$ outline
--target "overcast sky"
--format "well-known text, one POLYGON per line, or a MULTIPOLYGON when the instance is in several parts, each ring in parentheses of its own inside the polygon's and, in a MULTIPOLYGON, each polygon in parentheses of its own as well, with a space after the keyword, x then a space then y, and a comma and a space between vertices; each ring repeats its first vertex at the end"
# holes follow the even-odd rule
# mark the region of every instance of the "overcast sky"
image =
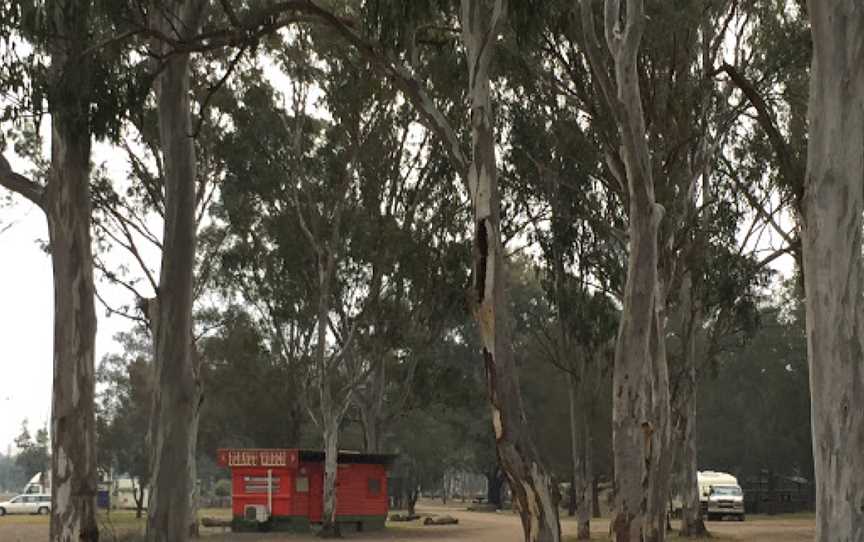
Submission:
MULTIPOLYGON (((13 223, 6 231, 0 234, 0 340, 0 450, 5 453, 8 445, 19 432, 22 420, 27 417, 31 431, 48 423, 51 405, 53 339, 53 293, 51 259, 40 247, 37 240, 47 240, 47 226, 42 211, 24 200, 11 207, 0 207, 0 230, 13 223)), ((106 318, 101 307, 97 305, 98 328, 96 346, 96 362, 112 348, 114 334, 127 328, 129 324, 118 317, 106 318)))

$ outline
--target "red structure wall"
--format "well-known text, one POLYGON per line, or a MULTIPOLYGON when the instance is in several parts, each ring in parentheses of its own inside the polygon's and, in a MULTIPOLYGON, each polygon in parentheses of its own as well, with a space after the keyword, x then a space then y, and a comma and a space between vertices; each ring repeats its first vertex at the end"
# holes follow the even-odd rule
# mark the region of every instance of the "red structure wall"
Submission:
MULTIPOLYGON (((321 522, 323 511, 323 452, 286 449, 282 450, 220 450, 218 456, 220 465, 231 467, 232 485, 232 511, 235 519, 243 520, 248 505, 269 506, 270 514, 274 521, 304 521, 308 524, 321 522)), ((369 518, 382 525, 388 511, 387 470, 392 456, 340 453, 337 476, 337 520, 361 524, 369 518)))

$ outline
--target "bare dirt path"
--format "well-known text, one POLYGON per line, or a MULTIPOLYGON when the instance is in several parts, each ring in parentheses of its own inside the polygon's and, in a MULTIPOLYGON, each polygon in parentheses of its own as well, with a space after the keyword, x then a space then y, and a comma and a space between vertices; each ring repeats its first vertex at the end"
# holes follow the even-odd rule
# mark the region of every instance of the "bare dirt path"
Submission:
MULTIPOLYGON (((488 513, 465 511, 465 505, 444 506, 427 504, 417 508, 421 515, 449 515, 458 519, 460 524, 451 526, 423 526, 421 522, 403 523, 389 523, 385 532, 353 533, 346 536, 346 540, 355 540, 368 542, 435 542, 458 541, 487 542, 522 542, 521 525, 517 516, 510 512, 488 513)), ((709 528, 714 536, 711 540, 726 540, 748 542, 800 542, 814 540, 815 528, 813 516, 790 516, 760 517, 749 517, 746 522, 710 522, 709 528)), ((32 516, 0 516, 0 542, 42 542, 48 539, 47 518, 32 516)), ((261 534, 242 534, 224 533, 217 529, 206 529, 202 533, 207 541, 244 542, 258 541, 312 542, 319 540, 312 535, 261 534)), ((603 541, 608 540, 608 521, 604 519, 592 521, 592 540, 603 541)), ((114 524, 114 532, 140 531, 142 524, 133 522, 114 524)), ((562 526, 565 538, 575 537, 576 525, 570 518, 563 517, 562 526)), ((102 539, 109 542, 115 540, 106 524, 102 529, 102 539)))

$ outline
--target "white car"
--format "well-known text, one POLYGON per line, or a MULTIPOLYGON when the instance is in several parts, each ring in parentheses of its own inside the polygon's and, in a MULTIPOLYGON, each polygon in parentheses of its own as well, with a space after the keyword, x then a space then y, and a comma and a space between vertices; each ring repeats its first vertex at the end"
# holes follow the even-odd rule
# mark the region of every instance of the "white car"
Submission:
POLYGON ((51 496, 47 494, 26 494, 16 496, 8 501, 0 502, 0 517, 9 514, 33 514, 46 515, 50 513, 51 509, 51 496))

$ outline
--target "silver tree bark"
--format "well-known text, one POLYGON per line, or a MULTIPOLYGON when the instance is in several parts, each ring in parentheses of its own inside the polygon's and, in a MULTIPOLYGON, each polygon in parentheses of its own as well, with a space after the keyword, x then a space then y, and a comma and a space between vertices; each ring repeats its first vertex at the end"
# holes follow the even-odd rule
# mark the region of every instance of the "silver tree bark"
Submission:
POLYGON ((94 351, 96 324, 90 224, 91 216, 89 179, 90 165, 90 95, 92 88, 92 59, 82 54, 88 48, 91 1, 50 2, 46 9, 54 34, 47 44, 51 60, 48 98, 51 115, 51 165, 47 186, 43 187, 13 171, 6 160, 0 155, 0 184, 28 198, 44 211, 48 225, 53 273, 54 301, 54 345, 51 432, 52 508, 49 540, 58 542, 98 541, 99 535, 96 519, 96 444, 94 402, 94 351))
POLYGON ((802 237, 806 299, 806 314, 816 488, 817 540, 827 542, 858 542, 864 539, 864 363, 864 271, 862 267, 862 218, 864 211, 864 48, 864 8, 857 2, 846 0, 808 1, 813 41, 813 53, 810 78, 808 158, 802 205, 802 237))
POLYGON ((52 156, 51 179, 45 194, 53 268, 55 300, 54 325, 54 378, 52 402, 52 497, 51 540, 65 542, 84 540, 98 540, 98 530, 95 518, 95 500, 97 483, 94 403, 94 352, 96 325, 90 229, 89 174, 90 140, 85 124, 81 130, 80 110, 70 117, 59 111, 52 111, 52 156))
MULTIPOLYGON (((167 56, 156 81, 156 93, 160 141, 165 171, 165 217, 162 260, 158 296, 158 322, 156 326, 154 367, 158 368, 153 397, 153 413, 157 417, 150 443, 153 455, 151 490, 148 509, 147 540, 151 542, 176 542, 189 539, 191 525, 197 524, 192 504, 196 475, 195 462, 198 414, 201 398, 198 361, 194 351, 192 311, 194 295, 194 270, 196 243, 196 182, 197 168, 191 121, 189 53, 173 53, 167 44, 155 43, 154 48, 167 56)), ((162 3, 154 12, 152 23, 164 34, 180 40, 197 32, 204 15, 207 0, 174 0, 162 3)))
POLYGON ((627 278, 615 354, 613 384, 613 430, 615 510, 611 526, 616 542, 629 542, 664 539, 666 523, 657 516, 665 502, 664 487, 668 487, 668 458, 664 457, 669 435, 668 375, 665 368, 664 317, 659 311, 663 295, 658 272, 658 227, 664 211, 655 201, 653 172, 645 135, 645 126, 637 68, 637 54, 646 23, 643 0, 627 0, 625 14, 622 0, 606 0, 604 12, 605 42, 614 64, 615 84, 609 79, 603 53, 596 35, 591 0, 580 0, 586 52, 599 88, 603 91, 619 129, 626 179, 618 179, 629 188, 629 254, 627 278))
POLYGON ((701 326, 701 313, 694 298, 692 274, 688 271, 683 278, 680 295, 681 299, 683 354, 684 367, 678 386, 675 411, 675 428, 678 446, 678 476, 682 506, 680 535, 685 536, 701 536, 707 533, 702 515, 697 477, 696 418, 696 401, 697 331, 701 326))
POLYGON ((522 402, 509 327, 505 286, 506 274, 500 227, 500 204, 495 151, 489 69, 505 7, 504 0, 463 0, 461 5, 462 38, 465 46, 469 71, 469 96, 471 107, 472 160, 467 169, 467 179, 474 210, 474 313, 481 335, 490 404, 499 461, 507 477, 520 514, 526 541, 559 541, 560 533, 557 504, 550 475, 544 469, 529 431, 522 402))

